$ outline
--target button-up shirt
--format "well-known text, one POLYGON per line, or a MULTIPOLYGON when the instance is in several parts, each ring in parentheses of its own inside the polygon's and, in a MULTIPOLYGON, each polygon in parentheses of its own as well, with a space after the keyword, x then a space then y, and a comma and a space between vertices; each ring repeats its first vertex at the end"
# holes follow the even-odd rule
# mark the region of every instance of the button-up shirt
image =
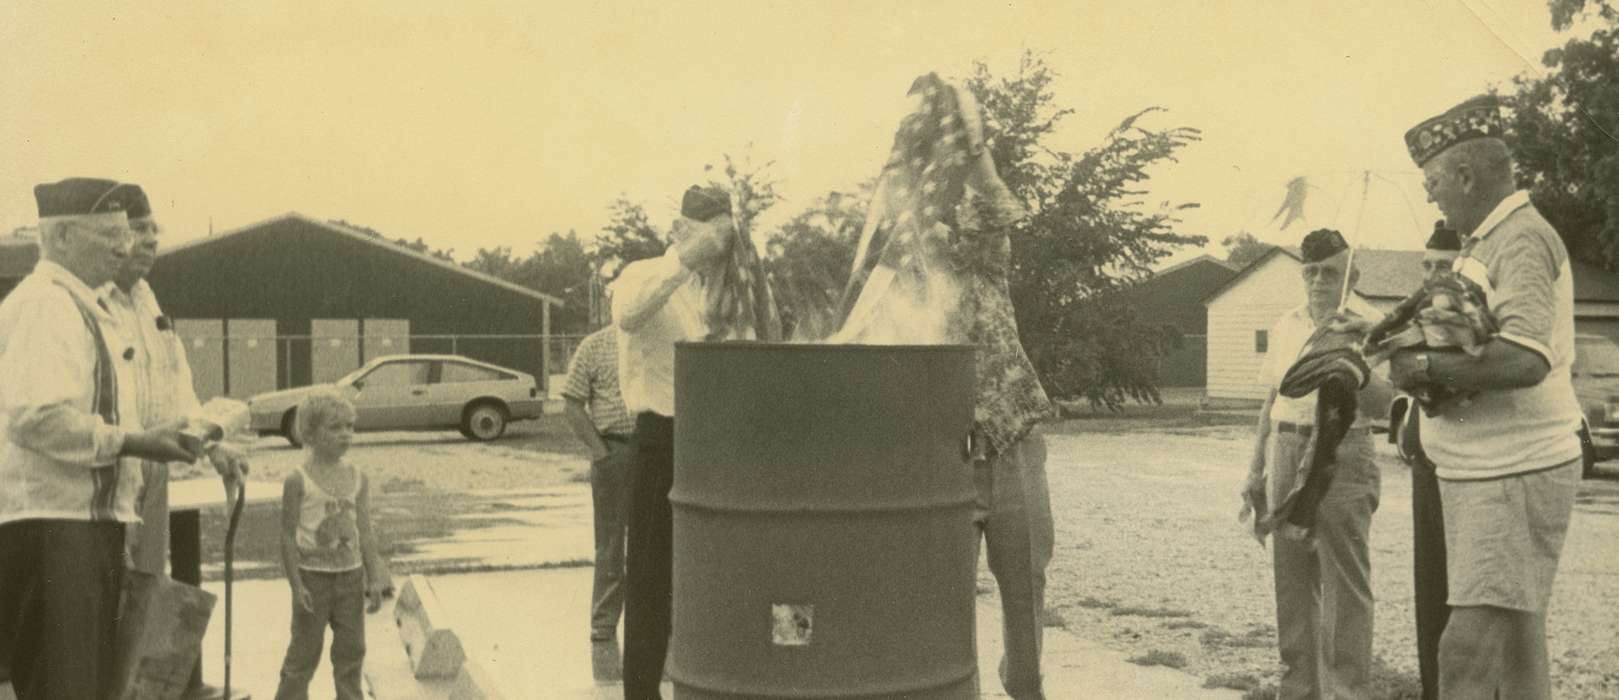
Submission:
POLYGON ((134 357, 130 362, 134 370, 134 391, 136 398, 138 423, 144 426, 155 426, 192 414, 199 406, 193 383, 193 379, 182 341, 174 330, 172 323, 163 313, 147 282, 141 279, 127 293, 113 284, 103 287, 102 295, 122 335, 130 340, 134 350, 134 357))
MULTIPOLYGON (((1298 359, 1317 327, 1309 311, 1309 307, 1306 303, 1283 315, 1269 331, 1267 353, 1262 363, 1259 383, 1271 390, 1278 389, 1286 373, 1298 359)), ((1291 398, 1277 393, 1271 408, 1270 417, 1272 424, 1286 422, 1301 425, 1313 425, 1316 421, 1317 394, 1312 392, 1303 397, 1291 398)), ((1359 297, 1352 295, 1346 309, 1375 323, 1383 318, 1383 314, 1359 297)), ((1367 415, 1366 411, 1381 408, 1367 406, 1356 418, 1355 427, 1368 427, 1375 422, 1374 417, 1367 415)), ((1387 364, 1381 364, 1372 371, 1379 377, 1387 377, 1387 364)))
POLYGON ((71 272, 48 260, 43 260, 0 304, 0 448, 0 523, 29 519, 108 520, 136 522, 135 498, 141 485, 140 469, 122 463, 118 456, 138 409, 133 391, 134 375, 126 357, 131 351, 99 296, 71 272), (99 387, 103 391, 117 391, 117 415, 127 428, 110 422, 97 413, 99 349, 91 323, 100 329, 108 361, 114 366, 115 387, 99 387))
POLYGON ((618 329, 613 325, 588 335, 580 344, 571 360, 563 396, 584 403, 598 433, 602 435, 628 436, 635 430, 634 418, 628 413, 620 393, 618 378, 618 329))

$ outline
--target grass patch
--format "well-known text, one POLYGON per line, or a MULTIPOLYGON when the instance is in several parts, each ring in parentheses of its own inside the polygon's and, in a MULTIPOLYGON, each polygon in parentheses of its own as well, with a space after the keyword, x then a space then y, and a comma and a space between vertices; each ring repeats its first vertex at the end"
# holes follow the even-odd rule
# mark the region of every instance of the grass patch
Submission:
POLYGON ((1207 624, 1196 620, 1186 619, 1176 619, 1169 622, 1164 626, 1168 629, 1202 629, 1207 627, 1207 624))
POLYGON ((1238 636, 1217 628, 1208 629, 1199 637, 1204 646, 1216 646, 1232 648, 1266 648, 1276 645, 1273 631, 1265 627, 1257 627, 1250 629, 1246 635, 1238 636))
POLYGON ((1042 627, 1048 627, 1067 628, 1067 622, 1065 618, 1058 610, 1052 608, 1048 608, 1043 611, 1042 622, 1042 627))
POLYGON ((1202 687, 1208 689, 1231 689, 1245 692, 1255 690, 1261 687, 1261 680, 1253 674, 1247 673, 1221 673, 1206 678, 1202 687))
POLYGON ((1175 669, 1182 669, 1189 663, 1182 653, 1159 650, 1154 650, 1145 654, 1127 659, 1131 663, 1143 666, 1162 666, 1175 669))
POLYGON ((1128 606, 1115 608, 1109 613, 1114 616, 1130 616, 1150 618, 1190 618, 1193 613, 1185 610, 1169 608, 1153 608, 1128 606))
POLYGON ((1088 596, 1073 603, 1078 607, 1090 609, 1109 609, 1117 607, 1117 603, 1111 601, 1107 601, 1088 596))

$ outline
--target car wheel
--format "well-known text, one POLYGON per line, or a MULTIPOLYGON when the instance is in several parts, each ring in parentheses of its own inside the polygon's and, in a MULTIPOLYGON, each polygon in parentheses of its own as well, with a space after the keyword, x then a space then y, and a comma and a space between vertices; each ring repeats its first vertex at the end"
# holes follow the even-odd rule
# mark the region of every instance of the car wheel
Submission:
POLYGON ((297 435, 296 418, 296 408, 289 410, 285 413, 281 422, 281 435, 295 448, 301 448, 302 444, 297 435))
POLYGON ((1579 433, 1582 461, 1582 478, 1590 478, 1594 475, 1596 459, 1595 448, 1587 425, 1582 422, 1579 433))
POLYGON ((487 441, 496 439, 502 436, 507 426, 508 415, 504 407, 492 402, 483 402, 472 405, 464 412, 462 432, 471 439, 477 441, 487 441))

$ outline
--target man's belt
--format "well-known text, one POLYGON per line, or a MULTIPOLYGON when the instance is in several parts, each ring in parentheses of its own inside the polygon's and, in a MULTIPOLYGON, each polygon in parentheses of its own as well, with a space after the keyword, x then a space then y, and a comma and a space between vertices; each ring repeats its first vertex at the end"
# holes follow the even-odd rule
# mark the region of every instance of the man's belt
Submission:
MULTIPOLYGON (((1284 421, 1279 421, 1276 425, 1277 432, 1282 433, 1290 433, 1297 434, 1304 438, 1308 438, 1314 432, 1314 426, 1310 424, 1300 424, 1284 421)), ((1370 430, 1370 426, 1359 426, 1350 428, 1345 437, 1360 434, 1369 434, 1370 430)))

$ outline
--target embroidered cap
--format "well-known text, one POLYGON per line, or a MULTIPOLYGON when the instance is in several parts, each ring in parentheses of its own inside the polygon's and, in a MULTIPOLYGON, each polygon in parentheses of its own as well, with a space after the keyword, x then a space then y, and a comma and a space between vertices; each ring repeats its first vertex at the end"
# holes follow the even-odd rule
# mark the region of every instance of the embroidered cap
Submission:
POLYGON ((1452 146, 1465 141, 1480 138, 1503 138, 1506 123, 1500 112, 1499 100, 1491 94, 1472 98, 1448 110, 1442 114, 1428 119, 1407 131, 1404 139, 1411 157, 1419 167, 1452 146))
POLYGON ((716 186, 701 187, 693 184, 684 194, 681 209, 681 215, 694 220, 703 221, 731 212, 730 198, 727 192, 716 186))
POLYGON ((1303 262, 1308 263, 1320 262, 1348 249, 1348 245, 1342 234, 1335 230, 1323 228, 1312 231, 1305 236, 1300 246, 1303 262))
POLYGON ((150 211, 145 195, 137 185, 98 178, 69 178, 58 182, 36 185, 34 192, 40 218, 105 214, 122 212, 127 217, 147 215, 150 211))
POLYGON ((1444 251, 1461 251, 1461 239, 1459 233, 1455 230, 1446 226, 1443 220, 1435 221, 1434 230, 1425 247, 1429 250, 1444 251))

